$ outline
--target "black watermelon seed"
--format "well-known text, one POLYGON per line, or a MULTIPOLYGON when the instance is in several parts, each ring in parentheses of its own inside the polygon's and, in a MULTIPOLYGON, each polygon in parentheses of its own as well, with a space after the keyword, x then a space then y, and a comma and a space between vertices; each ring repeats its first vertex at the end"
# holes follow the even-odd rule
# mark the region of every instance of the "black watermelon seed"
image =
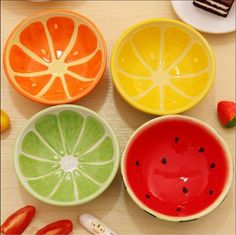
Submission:
POLYGON ((180 139, 179 137, 175 137, 175 142, 178 143, 180 139))
POLYGON ((200 149, 199 147, 199 152, 204 152, 205 150, 202 146, 200 149))
POLYGON ((209 195, 211 195, 215 192, 213 190, 209 190, 209 195))
POLYGON ((183 187, 182 191, 184 192, 182 193, 186 193, 184 194, 188 193, 188 189, 185 187, 183 187))
POLYGON ((181 211, 181 207, 177 207, 176 210, 177 212, 181 211))
POLYGON ((145 196, 148 200, 151 196, 149 194, 146 194, 145 196))
POLYGON ((164 165, 167 164, 167 160, 164 156, 161 160, 164 165))
POLYGON ((140 165, 139 161, 136 161, 136 166, 140 166, 140 165))
POLYGON ((213 168, 211 169, 215 168, 215 163, 211 163, 210 166, 210 168, 213 168))

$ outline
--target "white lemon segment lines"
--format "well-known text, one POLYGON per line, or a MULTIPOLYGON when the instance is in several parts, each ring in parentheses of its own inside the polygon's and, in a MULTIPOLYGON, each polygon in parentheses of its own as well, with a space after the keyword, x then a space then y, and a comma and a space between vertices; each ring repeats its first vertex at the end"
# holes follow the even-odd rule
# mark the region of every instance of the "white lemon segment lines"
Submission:
POLYGON ((133 74, 130 73, 121 68, 117 65, 116 64, 117 68, 117 71, 127 77, 130 78, 144 80, 152 80, 148 78, 150 77, 146 77, 133 74))
POLYGON ((163 66, 163 59, 164 43, 164 35, 165 27, 161 27, 159 28, 163 30, 159 31, 161 32, 160 35, 160 41, 159 56, 159 63, 157 68, 159 69, 157 70, 162 70, 163 66))
MULTIPOLYGON (((145 92, 138 94, 140 95, 133 96, 134 99, 137 100, 145 96, 150 92, 156 87, 160 87, 160 91, 163 90, 164 87, 167 86, 171 87, 173 90, 181 96, 188 99, 192 99, 195 97, 193 96, 189 96, 179 89, 172 85, 170 81, 172 77, 168 72, 163 70, 160 70, 154 71, 154 69, 150 77, 147 78, 147 80, 153 81, 154 85, 150 86, 145 92)), ((164 96, 162 91, 161 96, 161 103, 165 102, 164 101, 164 96)))
POLYGON ((131 46, 133 50, 134 54, 135 54, 139 61, 150 73, 152 72, 152 68, 147 64, 140 54, 132 39, 130 39, 131 46))
POLYGON ((193 45, 197 43, 195 41, 191 41, 186 47, 179 57, 175 60, 171 66, 167 69, 168 72, 172 70, 172 69, 176 67, 176 64, 177 66, 182 59, 183 59, 193 46, 193 45))
POLYGON ((194 73, 179 75, 171 75, 171 79, 183 79, 194 78, 204 74, 208 72, 209 70, 209 68, 206 68, 204 69, 194 73))

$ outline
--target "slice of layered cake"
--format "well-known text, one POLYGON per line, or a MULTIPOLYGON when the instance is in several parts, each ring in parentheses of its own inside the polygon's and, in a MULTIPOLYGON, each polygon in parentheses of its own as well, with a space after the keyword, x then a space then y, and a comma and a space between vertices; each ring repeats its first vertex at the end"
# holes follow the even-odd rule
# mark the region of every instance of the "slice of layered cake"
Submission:
POLYGON ((227 17, 228 14, 234 2, 234 0, 194 0, 193 3, 194 5, 207 11, 218 15, 220 16, 227 17))

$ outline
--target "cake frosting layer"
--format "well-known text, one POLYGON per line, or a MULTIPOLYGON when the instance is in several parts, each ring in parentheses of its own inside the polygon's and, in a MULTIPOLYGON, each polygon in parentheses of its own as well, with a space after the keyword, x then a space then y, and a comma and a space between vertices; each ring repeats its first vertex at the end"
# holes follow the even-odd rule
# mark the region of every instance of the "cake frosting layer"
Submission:
POLYGON ((220 9, 215 7, 203 2, 197 0, 195 1, 194 2, 194 3, 204 7, 204 8, 212 10, 223 15, 227 15, 228 14, 228 10, 220 9))
POLYGON ((215 6, 224 10, 228 10, 229 8, 229 6, 227 6, 221 3, 217 2, 214 0, 204 0, 207 2, 214 6, 215 6))

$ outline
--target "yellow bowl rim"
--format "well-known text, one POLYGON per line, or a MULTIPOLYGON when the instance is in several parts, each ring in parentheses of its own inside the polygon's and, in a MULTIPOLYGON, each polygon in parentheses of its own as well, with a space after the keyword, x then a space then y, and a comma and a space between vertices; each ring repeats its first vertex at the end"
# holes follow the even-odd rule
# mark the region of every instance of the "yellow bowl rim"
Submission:
POLYGON ((215 62, 215 58, 212 50, 209 44, 205 38, 196 30, 190 26, 180 21, 172 19, 164 18, 151 18, 153 19, 144 20, 140 22, 133 25, 124 31, 116 42, 113 48, 112 52, 110 65, 111 73, 112 80, 116 88, 120 94, 126 101, 128 103, 135 108, 139 110, 150 114, 157 115, 161 115, 176 114, 181 113, 188 110, 192 108, 200 102, 208 93, 212 85, 215 78, 216 69, 215 62), (175 109, 175 111, 163 111, 157 110, 153 108, 144 107, 138 103, 132 101, 123 89, 121 85, 117 82, 117 79, 114 73, 115 69, 115 59, 118 52, 118 49, 121 43, 129 33, 138 28, 146 24, 155 23, 156 23, 159 22, 174 23, 183 27, 190 31, 190 32, 195 34, 199 37, 203 44, 206 48, 208 53, 208 55, 212 62, 212 72, 210 77, 209 75, 209 81, 208 85, 205 90, 205 92, 195 98, 193 102, 188 105, 183 106, 180 108, 175 109))

